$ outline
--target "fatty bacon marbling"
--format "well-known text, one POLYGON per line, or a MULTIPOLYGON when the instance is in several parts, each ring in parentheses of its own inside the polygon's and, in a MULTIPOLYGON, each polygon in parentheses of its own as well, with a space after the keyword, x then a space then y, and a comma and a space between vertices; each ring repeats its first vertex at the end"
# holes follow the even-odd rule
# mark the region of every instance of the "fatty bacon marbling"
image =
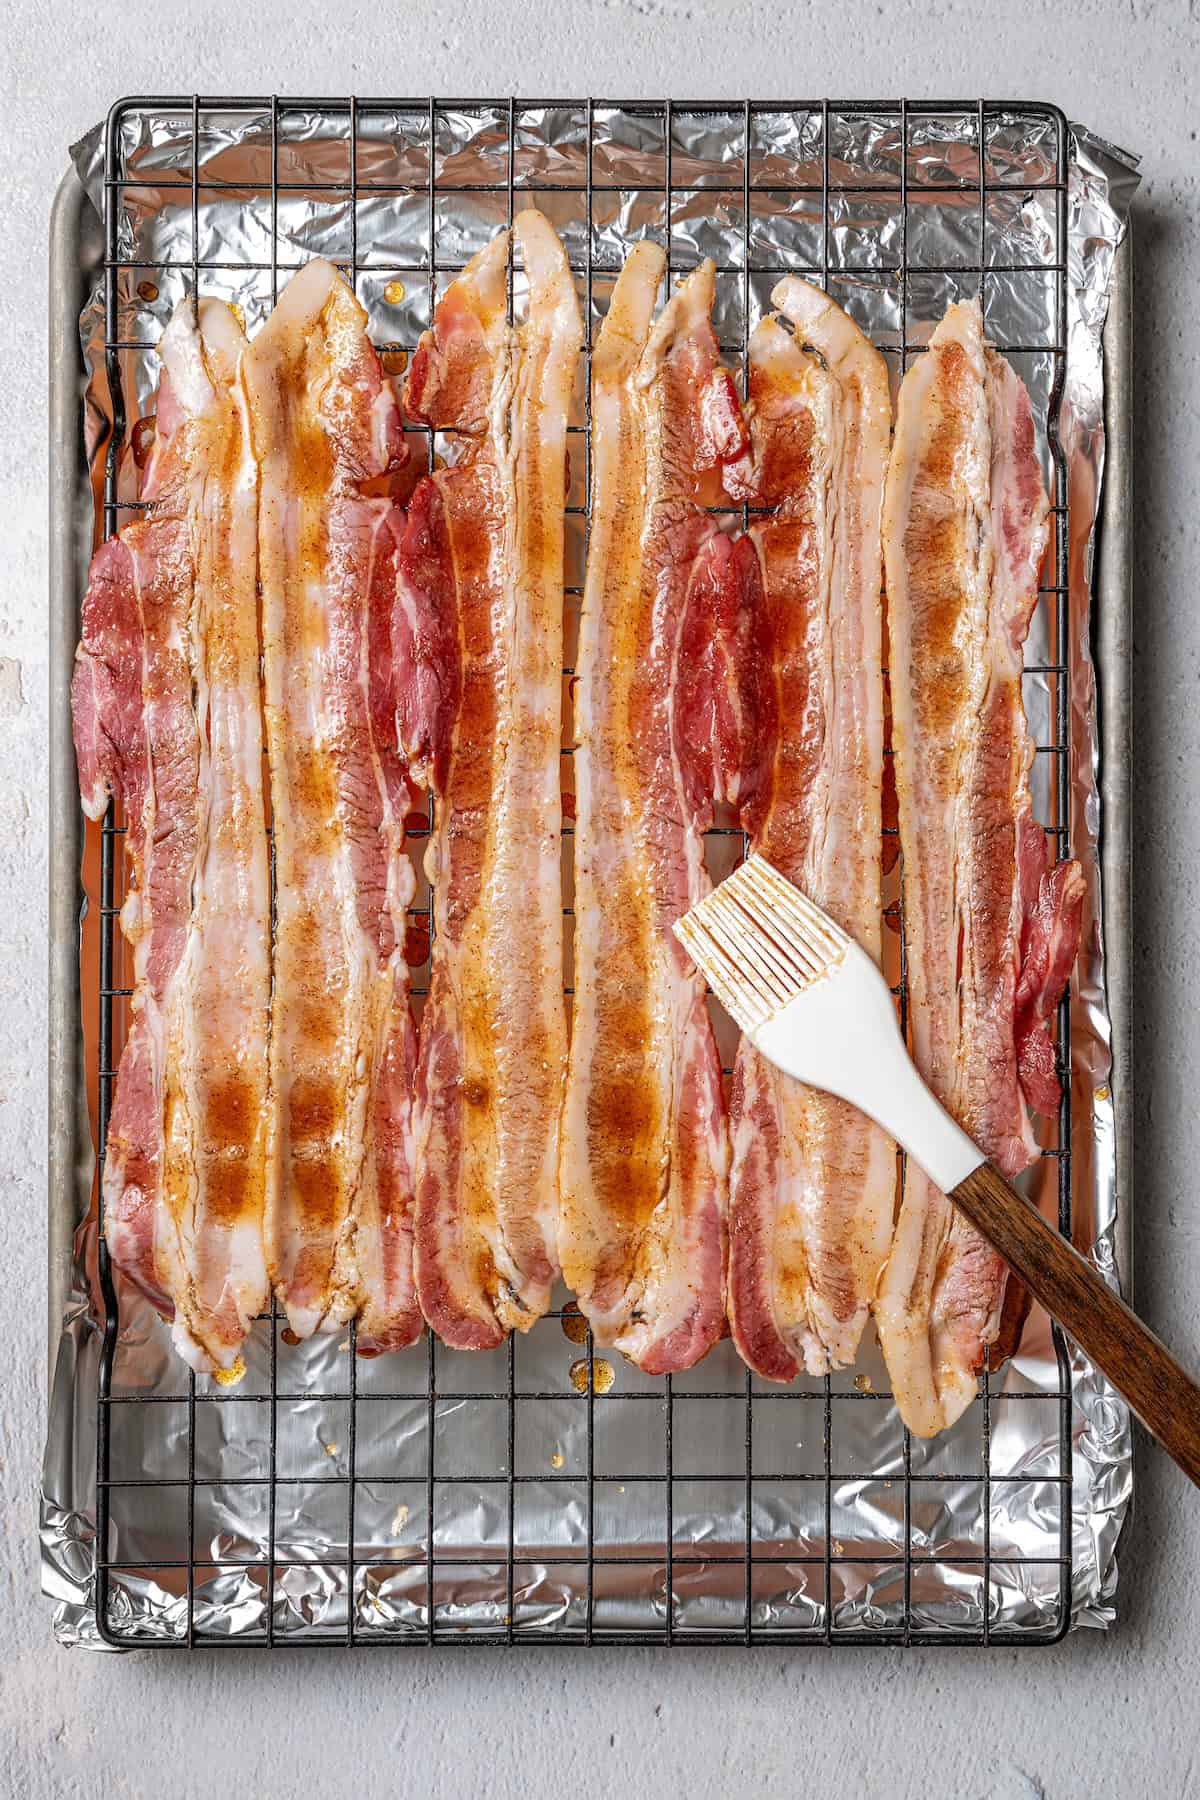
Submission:
POLYGON ((229 1368, 268 1291, 262 1236, 269 1128, 267 1052, 270 981, 270 889, 262 771, 255 577, 256 472, 238 371, 245 340, 231 309, 218 301, 180 304, 162 338, 154 446, 142 486, 146 514, 99 548, 92 563, 72 692, 75 740, 84 812, 99 821, 113 795, 124 805, 127 894, 120 915, 132 962, 132 998, 109 1121, 102 1181, 105 1233, 114 1262, 172 1317, 175 1348, 198 1371, 229 1368))
MULTIPOLYGON (((891 415, 886 365, 855 324, 821 290, 789 277, 772 294, 780 313, 760 322, 748 346, 751 456, 738 481, 746 499, 772 510, 750 531, 762 571, 764 694, 752 785, 741 818, 755 849, 829 912, 878 962, 881 952, 881 797, 883 733, 881 508, 891 415)), ((758 1374, 777 1380, 824 1373, 853 1361, 890 1245, 896 1185, 896 1149, 883 1133, 846 1102, 791 1081, 743 1041, 736 1061, 731 1104, 732 1166, 730 1212, 729 1317, 739 1353, 758 1374)))
POLYGON ((276 864, 276 911, 270 1069, 273 1104, 266 1224, 267 1262, 293 1331, 302 1337, 357 1316, 360 1349, 396 1348, 412 1341, 422 1328, 412 1275, 413 1188, 411 1115, 415 1043, 404 951, 406 916, 416 881, 403 842, 411 789, 395 741, 396 686, 391 654, 391 622, 403 512, 391 497, 363 491, 404 458, 399 406, 366 334, 366 313, 331 264, 316 260, 294 277, 243 360, 260 483, 258 531, 265 702, 276 864))
MULTIPOLYGON (((1077 952, 1084 884, 1078 863, 1050 864, 1045 834, 1033 816, 1028 778, 1034 755, 1022 698, 1023 653, 1047 541, 1048 502, 1036 454, 1029 397, 1011 366, 984 342, 979 304, 953 305, 902 383, 885 496, 884 527, 895 767, 903 864, 910 1028, 915 1061, 934 1092, 1006 1176, 1019 1174, 1038 1154, 1027 1110, 1053 1111, 1059 1094, 1047 1024, 1077 952)), ((1004 1263, 909 1160, 893 1248, 876 1305, 877 1326, 899 1408, 912 1431, 929 1436, 953 1422, 974 1397, 985 1349, 997 1336, 1006 1276, 1004 1263)))
POLYGON ((683 283, 651 325, 666 257, 646 240, 633 250, 616 285, 593 356, 593 508, 576 686, 574 1022, 563 1126, 560 1240, 564 1273, 601 1344, 613 1344, 651 1374, 685 1369, 702 1357, 723 1331, 728 1145, 720 1066, 703 983, 673 937, 672 924, 709 889, 702 841, 717 802, 739 799, 756 560, 749 541, 724 534, 706 508, 722 500, 721 469, 746 453, 745 431, 731 377, 719 361, 711 321, 714 267, 706 261, 683 283))
POLYGON ((435 924, 429 992, 422 1020, 416 1118, 416 1276, 424 1315, 444 1342, 460 1349, 492 1348, 512 1329, 528 1330, 546 1310, 558 1272, 556 1171, 567 1032, 563 992, 561 806, 563 579, 568 417, 582 333, 574 282, 563 246, 545 216, 532 209, 517 214, 513 234, 528 288, 527 314, 516 328, 507 323, 508 232, 501 233, 447 289, 412 361, 405 398, 410 415, 457 439, 453 462, 424 478, 413 495, 400 551, 394 630, 401 740, 414 772, 434 795, 435 827, 427 858, 435 924))

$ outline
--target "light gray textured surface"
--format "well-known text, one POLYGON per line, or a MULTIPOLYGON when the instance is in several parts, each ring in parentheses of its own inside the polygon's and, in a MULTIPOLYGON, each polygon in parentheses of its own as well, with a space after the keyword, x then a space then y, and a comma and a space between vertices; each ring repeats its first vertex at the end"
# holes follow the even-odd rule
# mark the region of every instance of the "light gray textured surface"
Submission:
POLYGON ((717 0, 496 0, 364 9, 322 4, 106 5, 101 38, 86 42, 76 7, 15 0, 0 45, 9 264, 0 296, 6 549, 0 571, 0 950, 5 1016, 0 1042, 0 1254, 10 1347, 0 1423, 0 1791, 22 1797, 238 1793, 286 1797, 600 1794, 623 1788, 707 1796, 747 1791, 1017 1797, 1200 1793, 1195 1691, 1200 1667, 1200 1499, 1163 1459, 1139 1445, 1137 1512, 1124 1544, 1120 1627, 1107 1639, 1084 1635, 1049 1653, 729 1652, 300 1653, 111 1659, 57 1651, 37 1588, 34 1500, 43 1426, 46 629, 45 251, 47 215, 68 145, 123 92, 378 92, 843 95, 1045 97, 1146 159, 1136 214, 1135 560, 1137 1239, 1139 1305, 1192 1364, 1200 1363, 1200 1219, 1191 1178, 1200 1161, 1200 1122, 1189 1096, 1200 1052, 1194 875, 1200 830, 1193 798, 1200 759, 1200 412, 1200 205, 1195 88, 1200 71, 1197 0, 1069 0, 1049 13, 1005 0, 935 9, 898 0, 823 8, 717 4, 717 0))

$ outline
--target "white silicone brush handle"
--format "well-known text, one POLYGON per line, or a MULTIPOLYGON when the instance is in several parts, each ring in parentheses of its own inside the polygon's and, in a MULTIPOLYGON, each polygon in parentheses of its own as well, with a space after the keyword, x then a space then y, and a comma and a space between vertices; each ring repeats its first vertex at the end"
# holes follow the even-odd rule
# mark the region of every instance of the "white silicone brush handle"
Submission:
POLYGON ((903 1146, 943 1192, 949 1192, 985 1161, 985 1157, 930 1092, 913 1065, 900 1034, 893 998, 881 974, 863 950, 854 944, 831 973, 813 984, 750 1036, 771 1062, 805 1083, 838 1094, 872 1117, 903 1146))

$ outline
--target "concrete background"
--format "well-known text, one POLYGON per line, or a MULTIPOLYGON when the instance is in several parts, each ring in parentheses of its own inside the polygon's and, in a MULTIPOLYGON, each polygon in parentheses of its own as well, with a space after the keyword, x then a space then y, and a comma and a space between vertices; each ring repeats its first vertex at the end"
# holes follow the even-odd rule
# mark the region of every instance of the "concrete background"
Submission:
POLYGON ((751 1792, 1017 1798, 1198 1793, 1196 1688, 1200 1664, 1200 1499, 1162 1457, 1139 1444, 1137 1515, 1124 1543, 1120 1627, 1041 1653, 523 1652, 110 1659, 56 1650, 37 1583, 33 1508, 44 1421, 46 661, 45 250, 49 206, 71 142, 122 92, 531 92, 704 95, 881 94, 1045 97, 1145 158, 1136 229, 1136 868, 1137 1250, 1139 1302, 1152 1323, 1194 1364, 1200 1364, 1200 1215, 1193 1190, 1200 1136, 1191 1080, 1200 1056, 1195 877, 1200 828, 1194 797, 1200 757, 1200 424, 1200 192, 1197 145, 1200 17, 1196 0, 1065 0, 1053 10, 1011 3, 725 6, 713 0, 501 0, 356 8, 323 2, 77 7, 15 0, 0 44, 6 277, 0 289, 0 486, 7 542, 0 564, 0 958, 5 1030, 0 1035, 0 1246, 7 1354, 0 1422, 0 1792, 17 1796, 90 1795, 421 1796, 751 1792))

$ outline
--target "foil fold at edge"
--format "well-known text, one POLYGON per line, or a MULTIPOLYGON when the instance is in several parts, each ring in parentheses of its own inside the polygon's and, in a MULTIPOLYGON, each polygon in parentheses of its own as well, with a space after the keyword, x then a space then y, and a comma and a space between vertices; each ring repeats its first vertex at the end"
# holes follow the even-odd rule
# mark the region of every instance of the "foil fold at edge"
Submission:
MULTIPOLYGON (((1100 738, 1091 629, 1097 533, 1105 464, 1105 392, 1103 344, 1114 266, 1138 182, 1137 159, 1073 122, 1067 221, 1068 372, 1059 413, 1059 438, 1067 464, 1070 504, 1069 588, 1072 842, 1089 878, 1088 933, 1077 973, 1073 1028, 1074 1106, 1090 1118, 1086 1157, 1074 1166, 1072 1201, 1077 1243, 1091 1246, 1095 1263, 1115 1286, 1119 1278, 1115 1249, 1120 1228, 1110 1024, 1105 985, 1105 950, 1100 868, 1100 738)), ((1071 1361, 1075 1411, 1073 1471, 1073 1626, 1108 1626, 1115 1617, 1118 1542, 1132 1495, 1132 1437, 1128 1407, 1086 1357, 1072 1346, 1071 1361)))

